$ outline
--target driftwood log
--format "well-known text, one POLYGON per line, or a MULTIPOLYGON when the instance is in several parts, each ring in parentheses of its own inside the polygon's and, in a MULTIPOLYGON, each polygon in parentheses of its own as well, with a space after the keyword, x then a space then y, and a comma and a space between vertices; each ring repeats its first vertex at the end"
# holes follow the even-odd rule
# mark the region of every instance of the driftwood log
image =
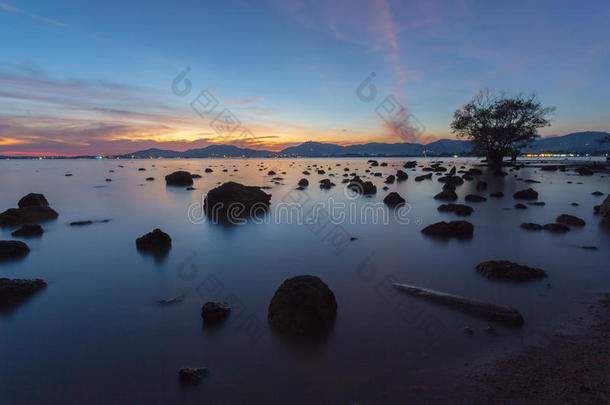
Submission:
POLYGON ((494 320, 511 324, 517 326, 521 326, 524 321, 523 317, 520 312, 513 308, 501 305, 480 301, 442 292, 410 285, 397 283, 393 283, 394 287, 409 294, 427 299, 434 302, 466 312, 471 313, 494 320))

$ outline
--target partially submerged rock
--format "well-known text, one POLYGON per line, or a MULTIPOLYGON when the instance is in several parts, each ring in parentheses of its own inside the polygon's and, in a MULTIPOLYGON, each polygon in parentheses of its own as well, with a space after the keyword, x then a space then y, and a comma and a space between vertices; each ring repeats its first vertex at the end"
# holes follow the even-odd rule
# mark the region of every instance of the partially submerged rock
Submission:
POLYGON ((334 294, 325 283, 316 276, 306 275, 295 277, 285 280, 275 293, 270 303, 268 311, 268 319, 272 327, 283 334, 297 336, 303 336, 315 334, 328 329, 333 323, 336 316, 337 306, 334 294))
POLYGON ((322 189, 329 189, 334 186, 336 185, 328 179, 323 179, 319 181, 320 187, 322 189))
POLYGON ((46 282, 40 279, 33 279, 29 280, 25 279, 16 279, 0 278, 0 309, 4 309, 9 308, 30 297, 37 292, 47 286, 46 282))
POLYGON ((575 216, 567 214, 562 214, 557 217, 556 220, 557 223, 566 225, 570 226, 581 227, 586 225, 584 224, 586 224, 584 220, 575 216))
POLYGON ((476 266, 476 271, 480 274, 488 278, 515 281, 524 281, 533 279, 546 277, 547 275, 544 271, 538 268, 534 268, 504 260, 494 260, 481 263, 476 266))
POLYGON ((47 199, 42 194, 30 193, 19 200, 18 204, 19 208, 11 208, 0 214, 0 226, 16 226, 28 223, 33 223, 55 219, 59 216, 56 211, 49 207, 47 199))
POLYGON ((18 241, 0 241, 0 260, 8 260, 17 259, 26 256, 30 251, 29 247, 24 242, 18 241))
POLYGON ((351 190, 361 194, 366 195, 376 194, 377 188, 372 182, 368 181, 364 182, 356 175, 350 182, 347 187, 351 190))
POLYGON ((204 321, 208 323, 218 323, 226 319, 229 315, 231 311, 231 307, 225 302, 206 302, 202 308, 201 315, 204 321))
POLYGON ((485 197, 473 194, 470 194, 465 197, 465 201, 472 202, 483 202, 487 200, 485 197))
POLYGON ((390 207, 396 207, 404 204, 406 200, 402 197, 396 192, 391 192, 384 198, 383 202, 390 207))
POLYGON ((473 236, 474 226, 470 222, 464 221, 452 221, 448 222, 442 221, 430 225, 424 228, 421 232, 425 235, 442 238, 449 238, 453 237, 460 238, 469 238, 473 236))
POLYGON ((307 187, 309 184, 308 180, 304 178, 303 178, 299 180, 298 185, 298 186, 303 187, 307 187))
POLYGON ((11 235, 15 237, 32 237, 41 236, 44 232, 43 228, 39 225, 23 225, 22 227, 14 231, 11 235))
POLYGON ((438 181, 442 183, 446 183, 456 185, 460 185, 464 183, 464 181, 461 177, 455 176, 444 176, 439 178, 438 177, 438 181))
POLYGON ((535 223, 527 222, 523 222, 525 223, 521 223, 520 228, 527 230, 535 231, 542 230, 543 228, 543 226, 539 224, 535 223))
POLYGON ((446 201, 454 201, 458 199, 457 195, 454 191, 449 189, 445 189, 434 196, 434 199, 446 201))
POLYGON ((531 188, 527 188, 529 189, 522 190, 515 193, 514 193, 513 197, 516 199, 530 200, 534 200, 538 198, 538 193, 534 190, 531 188))
POLYGON ((555 233, 564 233, 569 231, 570 229, 569 227, 563 224, 557 223, 548 223, 543 226, 543 229, 550 232, 555 233))
POLYGON ((415 177, 415 181, 418 182, 425 180, 431 180, 432 176, 432 173, 427 173, 429 174, 417 176, 415 177))
POLYGON ((202 367, 183 367, 178 371, 179 377, 181 382, 185 384, 192 384, 200 381, 202 377, 206 376, 209 372, 208 368, 202 367))
POLYGON ((168 251, 171 247, 172 242, 169 235, 157 228, 151 232, 146 234, 141 237, 136 239, 136 243, 137 249, 142 251, 149 252, 154 252, 158 253, 168 251))
POLYGON ((400 182, 400 181, 404 181, 408 179, 408 174, 405 172, 401 170, 398 170, 396 174, 396 180, 400 182))
POLYGON ((189 186, 193 185, 193 178, 190 172, 183 171, 177 171, 165 176, 166 184, 172 186, 189 186))
POLYGON ((47 200, 43 194, 35 193, 31 193, 19 199, 18 206, 19 208, 32 207, 46 207, 50 205, 47 200))
POLYGON ((443 212, 452 212, 459 216, 469 216, 473 212, 473 208, 467 205, 450 203, 448 204, 443 204, 438 207, 438 211, 443 212))
POLYGON ((266 193, 256 186, 247 186, 234 182, 228 182, 209 191, 204 201, 204 208, 207 215, 211 217, 214 221, 227 219, 244 218, 255 216, 268 211, 270 203, 271 195, 266 193))

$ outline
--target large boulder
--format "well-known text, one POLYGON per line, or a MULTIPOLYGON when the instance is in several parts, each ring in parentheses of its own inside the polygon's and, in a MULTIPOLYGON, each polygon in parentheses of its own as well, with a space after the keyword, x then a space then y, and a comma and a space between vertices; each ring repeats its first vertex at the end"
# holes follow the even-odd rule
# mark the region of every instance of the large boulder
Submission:
POLYGON ((45 281, 38 279, 29 280, 23 279, 16 279, 0 278, 0 309, 4 309, 9 308, 28 298, 41 289, 47 286, 45 281))
POLYGON ((480 274, 488 278, 495 279, 515 281, 524 281, 533 279, 546 277, 546 272, 538 268, 534 268, 504 260, 494 260, 481 263, 476 266, 476 271, 480 274))
POLYGON ((19 200, 18 204, 19 208, 11 208, 1 213, 0 214, 0 226, 16 226, 28 223, 32 223, 45 221, 55 219, 58 217, 58 213, 48 206, 50 205, 44 195, 35 193, 30 193, 19 200))
POLYGON ((516 199, 529 200, 534 200, 538 198, 538 193, 534 190, 531 188, 527 188, 529 189, 522 190, 515 193, 514 193, 513 197, 516 199))
POLYGON ((247 186, 234 182, 228 182, 209 191, 204 201, 204 207, 206 214, 216 221, 226 219, 247 218, 265 212, 269 209, 271 195, 266 193, 256 186, 247 186))
POLYGON ((361 194, 366 195, 376 194, 377 188, 372 182, 368 181, 364 182, 356 175, 350 182, 347 187, 349 189, 361 194))
POLYGON ((137 249, 141 251, 158 253, 167 251, 171 248, 172 242, 170 236, 164 232, 157 228, 151 232, 146 234, 141 237, 136 239, 136 243, 137 249))
POLYGON ((19 208, 32 207, 45 207, 50 205, 47 200, 43 194, 35 193, 31 193, 19 199, 18 206, 19 208))
POLYGON ((24 243, 20 241, 0 241, 0 260, 8 260, 20 258, 26 256, 30 250, 28 246, 24 243))
POLYGON ((28 223, 42 222, 58 218, 58 213, 48 206, 42 206, 38 207, 34 206, 19 208, 12 208, 7 210, 0 214, 0 226, 16 226, 28 223))
POLYGON ((470 223, 466 221, 454 221, 448 222, 442 221, 425 227, 421 232, 426 235, 443 238, 449 238, 453 237, 460 238, 468 238, 473 236, 474 226, 470 223))
POLYGON ((172 186, 189 186, 193 185, 193 178, 190 172, 183 171, 177 171, 165 176, 166 184, 172 186))
POLYGON ((325 283, 316 276, 306 275, 295 277, 285 280, 275 293, 270 303, 268 311, 268 319, 273 328, 284 334, 296 336, 305 336, 319 333, 328 329, 332 324, 336 316, 337 306, 334 294, 325 283))
POLYGON ((561 215, 560 215, 556 218, 556 222, 562 224, 570 226, 582 227, 586 224, 584 220, 575 216, 567 214, 563 214, 561 215))
POLYGON ((390 207, 396 207, 404 204, 406 200, 402 197, 396 192, 391 192, 384 198, 383 202, 390 207))

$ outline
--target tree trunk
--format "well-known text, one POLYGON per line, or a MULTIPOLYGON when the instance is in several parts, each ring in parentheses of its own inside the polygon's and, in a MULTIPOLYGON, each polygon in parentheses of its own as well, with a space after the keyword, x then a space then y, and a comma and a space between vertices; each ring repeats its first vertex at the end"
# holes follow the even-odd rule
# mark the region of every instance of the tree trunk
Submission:
POLYGON ((489 168, 493 170, 498 170, 501 168, 504 154, 503 152, 495 150, 489 150, 487 154, 487 163, 489 168))

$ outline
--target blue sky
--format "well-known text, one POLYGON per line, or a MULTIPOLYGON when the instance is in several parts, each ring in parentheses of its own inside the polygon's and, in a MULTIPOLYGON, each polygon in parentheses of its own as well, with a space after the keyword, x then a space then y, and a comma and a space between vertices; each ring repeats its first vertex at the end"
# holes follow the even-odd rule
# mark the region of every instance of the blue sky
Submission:
POLYGON ((535 92, 544 104, 558 107, 552 126, 541 131, 543 135, 610 129, 610 78, 610 1, 579 2, 547 1, 525 2, 459 1, 245 1, 104 2, 0 0, 0 153, 122 153, 152 147, 180 150, 239 140, 242 130, 249 130, 248 145, 275 150, 307 140, 352 144, 373 141, 398 142, 422 142, 453 137, 448 128, 454 111, 484 87, 504 90, 510 94, 535 92), (399 138, 375 111, 386 96, 393 96, 426 130, 408 139, 399 138), (205 89, 219 102, 215 110, 202 118, 189 105, 205 89), (210 124, 216 115, 227 108, 242 125, 229 135, 210 124), (373 72, 377 97, 366 103, 357 97, 356 88, 373 72), (172 92, 172 80, 188 67, 192 91, 181 97, 172 92))

